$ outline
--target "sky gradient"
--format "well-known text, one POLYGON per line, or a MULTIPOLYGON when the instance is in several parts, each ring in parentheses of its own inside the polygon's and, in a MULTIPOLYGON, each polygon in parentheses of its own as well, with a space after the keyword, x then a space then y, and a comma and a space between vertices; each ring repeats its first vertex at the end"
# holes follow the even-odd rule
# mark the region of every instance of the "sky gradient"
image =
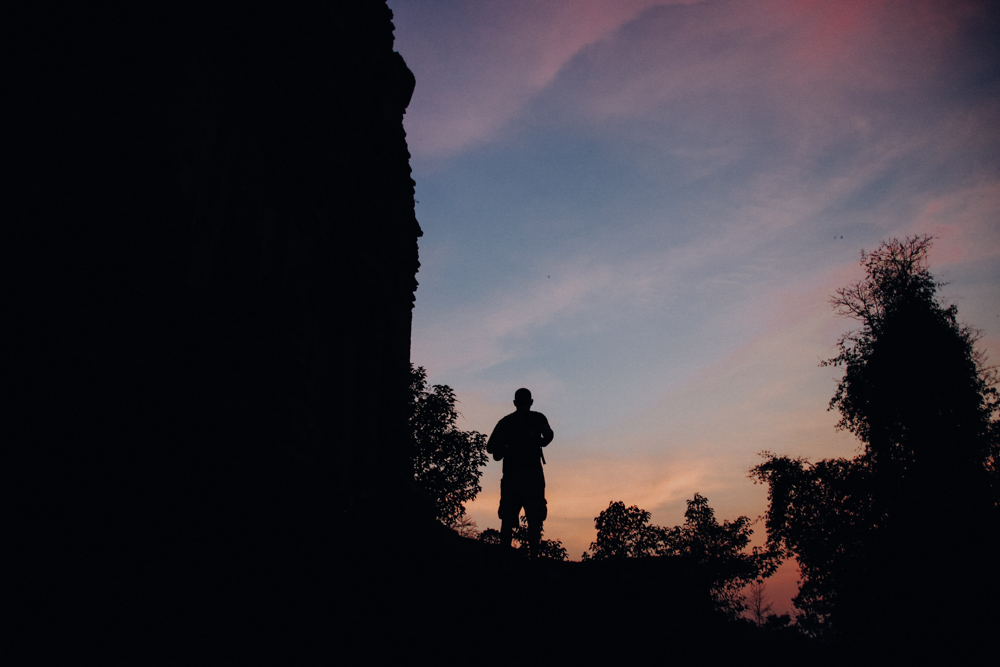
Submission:
MULTIPOLYGON (((594 517, 614 499, 649 510, 658 526, 682 523, 686 500, 701 492, 722 519, 763 514, 767 491, 746 477, 762 450, 815 459, 856 454, 858 441, 834 428, 838 416, 826 409, 841 374, 819 366, 854 322, 835 316, 828 300, 837 288, 861 279, 859 255, 887 238, 934 234, 930 264, 946 302, 958 304, 960 319, 982 330, 981 344, 995 364, 1000 358, 1000 23, 996 6, 985 2, 728 0, 677 3, 642 0, 454 1, 391 0, 397 46, 418 81, 405 121, 422 229, 411 357, 433 384, 449 384, 457 393, 463 428, 489 433, 498 419, 511 411, 514 389, 528 386, 556 434, 547 451, 548 538, 561 539, 575 561, 595 537, 594 517)), ((482 494, 467 508, 480 529, 498 526, 500 463, 485 468, 482 494)), ((786 568, 770 587, 782 612, 795 588, 795 573, 786 568)))

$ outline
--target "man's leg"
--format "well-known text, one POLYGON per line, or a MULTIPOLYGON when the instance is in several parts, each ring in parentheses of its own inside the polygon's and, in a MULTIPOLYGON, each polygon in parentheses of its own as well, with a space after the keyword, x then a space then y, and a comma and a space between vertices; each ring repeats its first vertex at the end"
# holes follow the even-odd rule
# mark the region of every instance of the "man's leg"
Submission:
POLYGON ((504 479, 501 482, 501 498, 499 506, 498 515, 501 521, 501 544, 505 547, 510 547, 511 545, 514 530, 517 525, 519 515, 521 511, 521 500, 516 488, 504 479))
POLYGON ((544 497, 544 485, 533 494, 532 501, 525 506, 525 514, 528 524, 528 542, 529 552, 532 557, 539 556, 539 549, 544 520, 547 518, 547 503, 544 497))
POLYGON ((529 555, 536 558, 539 554, 539 549, 542 531, 542 521, 538 520, 533 521, 529 519, 528 525, 529 555))
POLYGON ((501 517, 502 521, 501 534, 501 544, 506 547, 510 547, 512 541, 514 528, 517 523, 517 517, 512 518, 514 519, 501 517))

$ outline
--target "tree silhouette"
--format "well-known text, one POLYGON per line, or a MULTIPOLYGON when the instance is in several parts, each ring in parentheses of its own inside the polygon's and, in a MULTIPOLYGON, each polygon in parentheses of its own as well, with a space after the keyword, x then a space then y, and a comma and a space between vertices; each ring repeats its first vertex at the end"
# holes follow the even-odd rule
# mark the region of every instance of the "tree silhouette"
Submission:
POLYGON ((662 529, 649 525, 650 513, 635 506, 626 508, 622 501, 612 501, 607 509, 602 511, 595 519, 595 526, 597 530, 597 540, 590 545, 591 553, 583 553, 583 560, 601 560, 631 558, 656 555, 661 547, 662 529))
POLYGON ((471 539, 478 539, 480 534, 478 527, 476 522, 466 515, 463 515, 456 519, 451 527, 458 534, 463 537, 471 539))
POLYGON ((481 474, 480 467, 486 464, 486 435, 475 431, 462 431, 456 427, 458 416, 455 406, 457 401, 453 390, 448 385, 438 385, 428 388, 425 369, 411 365, 410 400, 411 408, 409 422, 412 435, 412 455, 415 481, 433 503, 436 519, 453 528, 465 514, 465 503, 475 498, 481 488, 479 481, 481 474))
POLYGON ((754 480, 769 483, 769 506, 765 517, 769 543, 785 549, 797 558, 801 574, 800 589, 793 602, 800 611, 797 621, 801 628, 814 635, 822 632, 838 604, 840 594, 856 572, 862 571, 870 540, 870 533, 876 522, 873 510, 871 468, 862 462, 844 459, 823 460, 811 465, 802 459, 776 456, 764 451, 765 461, 751 470, 754 480))
POLYGON ((922 236, 883 243, 874 253, 861 255, 867 276, 857 284, 839 290, 831 301, 838 314, 858 319, 862 328, 843 335, 838 343, 838 355, 823 365, 842 367, 846 370, 829 407, 842 413, 838 427, 851 431, 862 441, 866 458, 881 472, 908 478, 927 476, 940 480, 941 466, 962 477, 981 469, 990 452, 991 418, 997 408, 996 370, 986 367, 984 355, 976 349, 977 332, 958 323, 956 306, 942 306, 935 295, 938 285, 927 269, 926 261, 932 238, 922 236))
POLYGON ((762 579, 757 579, 746 586, 743 595, 747 611, 754 622, 759 628, 763 627, 769 616, 773 616, 772 610, 773 604, 767 594, 766 585, 762 579))
POLYGON ((927 621, 915 618, 916 610, 926 606, 927 590, 940 606, 963 606, 958 587, 944 583, 945 571, 961 569, 988 579, 991 566, 984 556, 997 526, 997 411, 996 374, 976 347, 976 332, 958 323, 956 307, 942 305, 926 262, 932 238, 920 236, 883 243, 874 253, 861 255, 866 277, 857 284, 838 290, 831 301, 838 313, 859 320, 861 327, 840 338, 837 356, 822 364, 845 369, 829 407, 842 415, 838 427, 854 433, 863 445, 857 458, 826 460, 811 464, 801 459, 764 453, 765 461, 751 470, 754 480, 769 484, 768 540, 795 555, 801 567, 802 584, 794 603, 801 610, 800 625, 813 632, 840 631, 857 636, 904 632, 915 636, 927 621), (927 526, 948 526, 947 538, 927 539, 927 526))
POLYGON ((750 552, 746 551, 752 534, 751 521, 747 516, 741 516, 733 521, 718 522, 707 498, 696 493, 693 499, 688 501, 684 524, 665 531, 660 529, 662 544, 658 552, 663 555, 683 556, 692 559, 702 567, 712 579, 712 595, 717 607, 735 617, 746 610, 746 602, 741 590, 750 582, 770 576, 778 566, 780 554, 776 548, 764 550, 754 547, 750 552))
POLYGON ((687 558, 711 581, 713 600, 718 608, 734 617, 745 610, 745 603, 741 590, 748 582, 771 575, 777 566, 780 554, 776 549, 746 551, 752 531, 749 518, 742 516, 733 521, 718 522, 706 498, 696 493, 693 499, 688 501, 684 524, 669 529, 649 524, 651 513, 635 506, 626 508, 623 502, 615 501, 594 520, 599 535, 591 547, 592 554, 584 553, 583 559, 608 560, 656 556, 669 556, 687 558))

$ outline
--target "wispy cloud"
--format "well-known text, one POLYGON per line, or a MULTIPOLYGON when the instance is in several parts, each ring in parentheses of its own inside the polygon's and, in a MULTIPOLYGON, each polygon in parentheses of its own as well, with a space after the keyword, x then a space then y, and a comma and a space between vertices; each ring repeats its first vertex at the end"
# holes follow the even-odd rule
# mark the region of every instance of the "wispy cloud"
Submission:
POLYGON ((490 140, 537 92, 547 87, 565 64, 584 47, 601 39, 650 6, 669 3, 665 0, 551 0, 543 3, 521 0, 502 2, 441 2, 433 23, 418 20, 425 10, 416 5, 427 0, 394 0, 391 4, 398 24, 407 28, 396 32, 396 46, 415 73, 419 84, 405 120, 411 152, 420 157, 448 155, 490 140))

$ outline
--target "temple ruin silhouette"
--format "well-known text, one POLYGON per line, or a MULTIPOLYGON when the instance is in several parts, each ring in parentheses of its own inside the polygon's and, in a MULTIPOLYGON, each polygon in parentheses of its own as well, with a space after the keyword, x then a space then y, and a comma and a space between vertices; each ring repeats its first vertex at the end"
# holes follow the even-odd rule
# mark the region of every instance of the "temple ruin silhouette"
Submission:
MULTIPOLYGON (((413 470, 408 459, 405 403, 419 231, 402 119, 415 79, 394 47, 391 13, 383 2, 136 3, 26 8, 16 22, 15 110, 7 157, 16 168, 12 217, 15 345, 15 427, 25 433, 34 494, 24 523, 39 532, 30 557, 45 571, 35 600, 39 623, 50 613, 143 634, 180 610, 202 628, 248 603, 247 585, 265 606, 312 597, 333 558, 389 511, 405 526, 413 470)), ((281 626, 281 613, 271 610, 261 625, 281 626)))

